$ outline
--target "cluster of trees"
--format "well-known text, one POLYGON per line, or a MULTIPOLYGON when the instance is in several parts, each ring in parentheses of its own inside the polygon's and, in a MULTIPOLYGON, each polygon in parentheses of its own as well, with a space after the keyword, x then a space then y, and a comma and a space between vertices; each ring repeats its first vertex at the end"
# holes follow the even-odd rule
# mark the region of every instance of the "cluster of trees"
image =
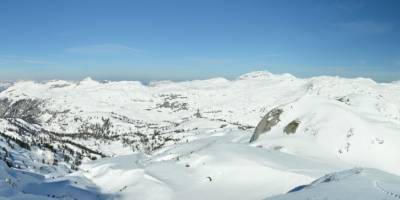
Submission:
POLYGON ((139 131, 128 134, 124 134, 124 136, 120 138, 122 142, 125 147, 130 146, 131 147, 133 151, 142 151, 146 153, 151 153, 151 152, 160 148, 166 144, 166 142, 171 141, 177 141, 177 139, 174 139, 170 136, 165 136, 158 130, 153 130, 153 133, 149 134, 144 134, 140 132, 139 131))
MULTIPOLYGON (((44 164, 49 164, 58 165, 60 161, 64 161, 70 164, 72 169, 76 169, 81 164, 81 160, 85 157, 92 159, 97 159, 98 156, 104 157, 105 155, 100 152, 95 151, 87 147, 76 142, 72 139, 80 138, 84 139, 93 138, 104 140, 116 139, 115 134, 112 130, 113 126, 109 118, 102 118, 100 123, 93 124, 85 123, 80 127, 78 133, 74 134, 57 133, 31 126, 33 124, 39 124, 40 116, 42 112, 40 108, 43 102, 41 100, 31 99, 23 99, 13 102, 7 99, 0 99, 0 117, 6 120, 16 128, 8 131, 17 133, 22 138, 27 138, 27 140, 16 138, 8 134, 0 132, 0 137, 11 149, 21 148, 30 151, 33 147, 41 149, 45 151, 49 151, 54 154, 54 159, 50 160, 43 159, 39 160, 44 164)), ((11 155, 5 147, 0 152, 0 157, 10 166, 15 166, 11 155)))
POLYGON ((23 120, 32 124, 37 124, 39 123, 38 119, 41 112, 40 107, 42 103, 42 101, 35 99, 22 99, 15 102, 11 104, 11 101, 7 99, 2 99, 0 102, 0 117, 7 118, 18 118, 23 119, 23 120))
POLYGON ((20 140, 16 138, 5 134, 1 132, 0 131, 0 136, 3 137, 10 147, 13 147, 13 143, 12 145, 11 141, 15 143, 20 147, 25 149, 30 150, 31 144, 28 143, 20 140))
MULTIPOLYGON (((8 146, 13 149, 21 148, 23 149, 30 150, 34 147, 41 149, 45 151, 50 151, 54 155, 52 159, 47 160, 44 158, 41 159, 41 163, 49 165, 58 165, 59 161, 63 161, 68 164, 72 170, 76 170, 81 163, 82 159, 85 157, 92 159, 97 159, 98 156, 105 157, 105 155, 101 153, 88 148, 85 146, 66 139, 62 139, 61 137, 57 137, 55 133, 44 135, 39 132, 32 133, 31 131, 30 135, 36 136, 30 141, 23 141, 14 137, 0 132, 0 139, 7 143, 7 147, 8 146)), ((12 155, 3 146, 2 150, 4 150, 0 154, 1 159, 6 162, 9 167, 16 167, 12 158, 12 155)), ((21 132, 22 127, 18 127, 18 132, 21 132)), ((25 133, 29 129, 24 129, 25 133)))
POLYGON ((8 167, 12 167, 13 165, 12 160, 12 156, 5 147, 2 147, 1 150, 3 151, 0 151, 0 159, 4 161, 8 167))
MULTIPOLYGON (((86 140, 92 138, 100 142, 108 142, 118 140, 122 141, 123 145, 131 147, 133 151, 142 151, 149 153, 164 146, 167 141, 176 141, 172 137, 163 135, 159 130, 163 130, 163 127, 160 127, 156 124, 145 124, 143 128, 153 129, 153 133, 148 134, 144 134, 138 131, 134 131, 124 134, 117 134, 113 129, 114 126, 109 118, 103 118, 97 123, 89 123, 90 119, 86 121, 76 117, 75 121, 81 121, 82 123, 76 133, 59 133, 45 130, 34 126, 30 126, 30 124, 38 124, 39 116, 41 112, 39 108, 42 102, 36 100, 25 99, 12 103, 7 100, 1 100, 0 104, 8 104, 0 107, 0 117, 8 119, 11 124, 18 128, 14 131, 20 135, 31 139, 25 141, 12 137, 0 132, 0 137, 6 139, 11 147, 16 145, 24 149, 29 150, 33 147, 52 152, 55 158, 51 161, 43 159, 40 161, 45 164, 50 164, 57 165, 63 161, 71 166, 71 169, 77 169, 84 158, 95 159, 99 157, 105 157, 105 155, 89 148, 79 143, 76 139, 81 139, 86 140), (29 123, 22 123, 22 120, 29 123)), ((168 101, 179 97, 176 96, 166 97, 166 103, 162 106, 178 109, 184 109, 188 105, 168 101)), ((2 157, 12 165, 12 159, 9 158, 10 153, 6 152, 2 157)), ((202 117, 198 110, 195 117, 202 117)), ((176 134, 185 130, 175 130, 176 134)), ((135 121, 129 121, 129 123, 140 123, 135 121)))
POLYGON ((78 128, 78 132, 77 136, 86 139, 89 137, 100 139, 109 140, 115 138, 115 134, 116 135, 114 131, 112 131, 113 124, 111 122, 109 118, 105 118, 101 117, 101 123, 94 123, 85 122, 78 128))

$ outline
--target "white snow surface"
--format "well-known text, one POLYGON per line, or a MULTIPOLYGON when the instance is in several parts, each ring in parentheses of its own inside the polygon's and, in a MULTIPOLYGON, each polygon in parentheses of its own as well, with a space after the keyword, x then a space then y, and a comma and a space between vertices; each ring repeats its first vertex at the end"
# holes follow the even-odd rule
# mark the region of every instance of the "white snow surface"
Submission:
POLYGON ((299 186, 286 194, 268 198, 265 200, 315 200, 319 199, 334 200, 346 200, 350 199, 354 200, 375 199, 400 199, 400 178, 397 176, 373 169, 355 168, 354 169, 328 174, 321 178, 307 185, 299 186))
MULTIPOLYGON (((154 131, 112 116, 122 116, 131 121, 138 121, 142 124, 155 124, 159 129, 178 139, 150 152, 133 151, 119 141, 100 144, 96 141, 78 141, 86 146, 104 152, 108 157, 92 161, 85 160, 76 172, 51 180, 49 176, 33 175, 35 170, 28 172, 7 167, 3 162, 0 166, 0 199, 43 199, 53 195, 63 199, 138 199, 142 200, 231 199, 289 199, 400 199, 400 86, 397 82, 389 83, 377 83, 370 79, 361 78, 351 79, 327 76, 301 79, 288 74, 277 75, 267 72, 251 72, 233 80, 219 78, 181 82, 161 81, 144 85, 136 81, 99 82, 88 78, 78 82, 57 80, 41 83, 29 81, 17 82, 0 93, 0 99, 8 99, 14 102, 23 99, 39 99, 44 101, 43 109, 48 111, 40 115, 40 126, 48 130, 65 133, 75 133, 82 122, 75 120, 78 116, 84 120, 95 121, 103 118, 110 118, 114 125, 113 130, 118 134, 132 130, 150 134, 154 131), (249 143, 255 126, 272 108, 279 108, 283 111, 277 124, 253 142, 249 143), (285 133, 284 129, 292 121, 300 122, 294 134, 285 133), (243 130, 243 126, 254 127, 243 130), (198 112, 202 117, 194 117, 198 112), (287 193, 295 188, 294 192, 287 193)), ((0 120, 0 131, 11 135, 7 122, 0 120)))

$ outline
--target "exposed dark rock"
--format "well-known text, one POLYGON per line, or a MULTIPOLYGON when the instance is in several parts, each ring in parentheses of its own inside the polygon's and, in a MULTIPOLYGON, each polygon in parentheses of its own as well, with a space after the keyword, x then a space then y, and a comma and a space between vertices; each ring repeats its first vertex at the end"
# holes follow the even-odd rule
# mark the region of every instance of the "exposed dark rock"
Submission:
POLYGON ((294 134, 296 131, 300 123, 300 121, 298 120, 294 120, 288 124, 284 129, 284 132, 287 134, 294 134))
POLYGON ((298 186, 294 188, 287 192, 290 193, 300 191, 309 187, 311 186, 308 185, 302 185, 298 186))
POLYGON ((350 105, 350 99, 348 97, 344 96, 345 97, 336 98, 336 100, 344 103, 348 105, 350 105))
POLYGON ((280 116, 283 112, 283 110, 279 108, 274 108, 264 116, 260 122, 258 124, 250 140, 250 142, 252 142, 258 139, 260 135, 271 130, 271 128, 280 122, 280 116))
POLYGON ((69 84, 52 84, 54 85, 50 86, 50 89, 59 88, 63 88, 71 85, 69 84))

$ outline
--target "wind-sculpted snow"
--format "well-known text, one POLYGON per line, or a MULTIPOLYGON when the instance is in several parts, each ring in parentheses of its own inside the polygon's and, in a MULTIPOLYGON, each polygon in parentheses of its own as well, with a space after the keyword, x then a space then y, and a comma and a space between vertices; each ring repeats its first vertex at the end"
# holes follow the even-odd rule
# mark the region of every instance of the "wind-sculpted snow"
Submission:
POLYGON ((308 183, 325 172, 340 168, 336 162, 323 162, 303 157, 299 157, 277 151, 248 146, 249 135, 245 135, 240 131, 231 132, 205 129, 200 136, 193 132, 193 136, 198 138, 190 142, 178 144, 156 152, 151 156, 136 154, 100 160, 82 165, 84 176, 92 180, 107 193, 115 193, 120 194, 122 198, 127 199, 134 197, 144 200, 155 199, 208 199, 212 200, 223 199, 261 199, 267 195, 274 195, 283 193, 297 185, 308 183), (114 177, 121 177, 118 182, 110 182, 114 177))
POLYGON ((8 168, 4 162, 0 160, 0 197, 6 199, 30 199, 34 200, 55 199, 81 199, 90 200, 109 199, 114 197, 112 196, 99 193, 98 188, 87 180, 79 177, 72 177, 57 179, 46 179, 43 176, 24 171, 8 168))
POLYGON ((288 193, 274 197, 268 198, 265 200, 315 200, 319 199, 334 200, 346 200, 350 199, 354 200, 393 199, 400 199, 400 177, 377 170, 373 169, 356 168, 354 169, 328 174, 316 180, 309 184, 298 187, 288 193))
MULTIPOLYGON (((378 83, 365 78, 351 79, 335 77, 318 77, 307 79, 300 79, 288 74, 277 75, 266 72, 253 72, 232 80, 221 78, 180 82, 160 81, 144 85, 137 81, 101 82, 87 78, 81 81, 65 81, 59 80, 44 82, 21 81, 13 84, 0 93, 0 157, 7 169, 39 174, 44 182, 53 178, 65 178, 77 177, 94 183, 83 181, 81 189, 89 193, 111 194, 103 198, 129 199, 260 199, 285 193, 293 189, 303 191, 302 185, 307 185, 326 174, 356 167, 373 168, 400 176, 400 156, 400 87, 398 83, 378 83)), ((37 184, 28 188, 42 187, 57 191, 67 185, 63 184, 37 184)), ((387 192, 394 186, 382 180, 377 183, 377 188, 387 192)), ((76 199, 86 199, 82 196, 76 199)))

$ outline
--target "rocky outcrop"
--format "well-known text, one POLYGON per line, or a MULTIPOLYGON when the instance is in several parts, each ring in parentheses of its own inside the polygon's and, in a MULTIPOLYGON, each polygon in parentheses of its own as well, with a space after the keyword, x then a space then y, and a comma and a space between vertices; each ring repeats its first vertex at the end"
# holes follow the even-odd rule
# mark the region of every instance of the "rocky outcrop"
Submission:
POLYGON ((271 128, 280 122, 280 116, 283 112, 283 110, 279 108, 274 108, 264 116, 260 122, 258 124, 250 140, 250 142, 252 142, 258 139, 260 135, 271 130, 271 128))
POLYGON ((295 133, 297 129, 300 124, 300 121, 298 120, 294 120, 288 124, 284 129, 284 133, 289 134, 287 135, 292 134, 294 134, 295 133))

